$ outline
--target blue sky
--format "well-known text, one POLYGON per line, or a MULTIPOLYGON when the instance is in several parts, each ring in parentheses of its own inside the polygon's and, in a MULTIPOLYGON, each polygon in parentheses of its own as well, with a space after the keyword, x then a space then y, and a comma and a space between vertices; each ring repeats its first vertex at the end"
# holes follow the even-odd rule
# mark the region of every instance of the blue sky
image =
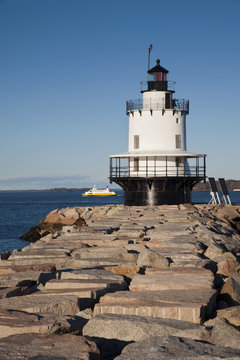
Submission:
POLYGON ((139 0, 90 0, 0 0, 0 124, 0 189, 24 189, 62 187, 102 186, 108 183, 109 155, 127 151, 128 143, 128 119, 125 113, 125 100, 140 98, 139 82, 146 79, 148 45, 153 44, 150 65, 154 66, 156 58, 160 58, 162 66, 169 70, 169 79, 176 82, 176 97, 190 99, 190 112, 187 122, 187 146, 189 151, 207 154, 207 172, 210 176, 240 179, 239 155, 240 151, 239 98, 240 70, 240 20, 240 0, 174 0, 170 1, 154 0, 143 1, 139 0))

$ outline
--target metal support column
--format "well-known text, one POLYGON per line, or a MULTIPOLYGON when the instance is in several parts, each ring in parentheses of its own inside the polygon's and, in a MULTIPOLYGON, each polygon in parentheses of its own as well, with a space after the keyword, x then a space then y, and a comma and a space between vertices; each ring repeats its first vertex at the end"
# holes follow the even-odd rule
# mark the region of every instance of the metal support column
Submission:
POLYGON ((204 154, 204 182, 206 182, 206 157, 204 154))
POLYGON ((120 177, 120 158, 118 158, 119 162, 119 179, 120 177))
POLYGON ((110 158, 110 180, 112 177, 112 158, 110 158))

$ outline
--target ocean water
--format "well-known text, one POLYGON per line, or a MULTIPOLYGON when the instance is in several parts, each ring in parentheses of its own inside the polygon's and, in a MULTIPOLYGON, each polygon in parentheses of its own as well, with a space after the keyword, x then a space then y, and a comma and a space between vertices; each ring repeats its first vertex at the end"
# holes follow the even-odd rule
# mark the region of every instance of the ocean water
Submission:
POLYGON ((98 206, 110 204, 119 204, 123 203, 123 195, 121 191, 116 191, 118 196, 102 197, 83 197, 80 192, 0 192, 0 253, 6 251, 12 251, 15 249, 20 249, 29 244, 28 242, 19 239, 19 237, 28 231, 32 227, 38 224, 39 221, 45 218, 48 213, 55 209, 59 209, 67 207, 82 206, 98 206))
MULTIPOLYGON (((6 251, 12 251, 15 249, 21 249, 29 244, 29 243, 18 238, 28 231, 32 227, 36 225, 40 220, 44 219, 49 212, 55 209, 60 209, 66 207, 83 206, 100 206, 110 204, 123 204, 123 194, 121 190, 116 190, 117 196, 109 197, 82 197, 81 192, 0 192, 0 253, 6 251)), ((192 203, 208 203, 210 200, 210 196, 208 192, 192 192, 192 203)), ((230 195, 232 203, 240 204, 240 192, 231 192, 230 195)))

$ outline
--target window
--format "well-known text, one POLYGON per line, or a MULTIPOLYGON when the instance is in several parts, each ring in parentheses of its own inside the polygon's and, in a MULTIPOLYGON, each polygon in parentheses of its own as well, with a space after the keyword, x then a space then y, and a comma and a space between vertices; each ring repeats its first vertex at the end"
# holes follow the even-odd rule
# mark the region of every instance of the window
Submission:
POLYGON ((139 158, 134 158, 134 171, 139 171, 139 158))
POLYGON ((139 149, 139 135, 134 135, 134 149, 139 149))
POLYGON ((181 135, 175 135, 176 149, 180 149, 181 147, 181 135))
POLYGON ((159 73, 154 73, 154 81, 168 81, 168 75, 167 73, 157 72, 159 73))
POLYGON ((171 94, 170 93, 166 93, 165 96, 165 109, 170 109, 171 107, 171 94))
POLYGON ((178 118, 176 118, 176 123, 179 124, 180 124, 180 119, 178 118))

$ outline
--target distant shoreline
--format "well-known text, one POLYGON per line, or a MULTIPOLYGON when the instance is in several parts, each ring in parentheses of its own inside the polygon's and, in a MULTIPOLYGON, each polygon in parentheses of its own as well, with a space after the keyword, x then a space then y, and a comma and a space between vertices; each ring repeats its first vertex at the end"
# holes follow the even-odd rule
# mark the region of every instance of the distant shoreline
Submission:
MULTIPOLYGON (((0 193, 6 192, 10 192, 14 193, 19 192, 59 192, 84 192, 90 189, 88 188, 90 187, 86 187, 84 188, 78 188, 80 189, 74 188, 61 188, 45 189, 41 189, 23 190, 0 190, 0 193)), ((116 191, 120 189, 114 189, 116 191)))
MULTIPOLYGON (((84 192, 90 189, 88 188, 90 187, 85 187, 83 188, 61 188, 43 189, 23 190, 0 190, 0 193, 7 192, 11 192, 15 193, 18 192, 59 192, 84 192)), ((229 179, 231 180, 226 180, 226 183, 229 191, 232 191, 236 189, 240 189, 240 180, 235 180, 229 179)), ((208 183, 208 181, 205 182, 207 183, 202 182, 197 184, 196 185, 193 189, 193 191, 203 191, 208 192, 210 191, 208 183)), ((112 190, 116 191, 117 190, 121 190, 118 188, 116 189, 112 188, 112 190)), ((216 182, 218 183, 218 181, 216 178, 216 182)))
POLYGON ((81 192, 86 191, 90 188, 82 188, 78 189, 74 188, 54 188, 52 189, 40 189, 22 190, 0 190, 0 193, 7 192, 14 192, 12 193, 21 192, 81 192))

